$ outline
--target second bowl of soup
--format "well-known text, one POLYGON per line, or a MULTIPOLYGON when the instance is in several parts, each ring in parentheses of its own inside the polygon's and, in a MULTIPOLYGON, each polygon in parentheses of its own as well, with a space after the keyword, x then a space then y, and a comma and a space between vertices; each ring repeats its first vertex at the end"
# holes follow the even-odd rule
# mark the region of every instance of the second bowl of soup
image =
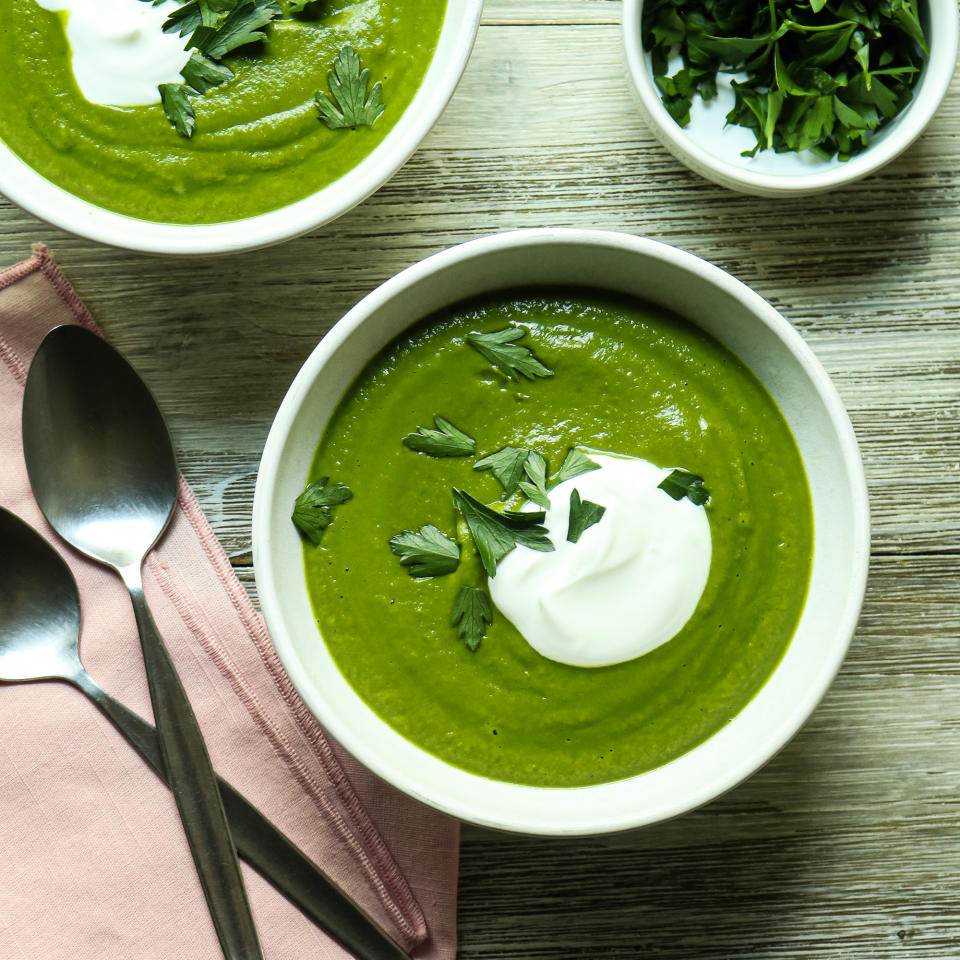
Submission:
POLYGON ((0 0, 0 49, 5 65, 0 87, 6 107, 0 116, 0 192, 37 216, 73 233, 122 247, 164 254, 224 253, 272 244, 334 220, 384 184, 414 152, 450 99, 466 65, 478 27, 482 0, 329 0, 215 0, 201 16, 196 4, 169 0, 0 0))

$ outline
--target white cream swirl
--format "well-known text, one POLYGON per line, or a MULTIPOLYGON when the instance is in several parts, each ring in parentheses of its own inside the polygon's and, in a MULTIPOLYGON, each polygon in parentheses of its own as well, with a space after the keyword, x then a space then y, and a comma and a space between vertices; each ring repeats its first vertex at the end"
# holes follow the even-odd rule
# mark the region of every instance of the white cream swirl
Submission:
POLYGON ((601 468, 561 483, 550 491, 551 506, 544 521, 556 550, 547 554, 518 546, 500 562, 496 576, 488 580, 495 606, 513 623, 534 649, 551 660, 580 667, 595 667, 627 661, 649 652, 674 637, 695 611, 707 583, 712 551, 710 524, 705 509, 685 499, 676 501, 657 486, 671 472, 645 460, 590 452, 590 456, 601 468), (576 488, 582 498, 607 508, 600 521, 587 529, 575 544, 567 540, 571 494, 576 488))
POLYGON ((90 103, 114 106, 132 106, 153 104, 160 101, 158 84, 181 82, 180 71, 189 56, 184 48, 185 38, 162 32, 162 24, 180 5, 177 0, 165 0, 157 5, 139 0, 35 0, 43 9, 65 13, 67 38, 71 51, 72 69, 80 92, 90 103))

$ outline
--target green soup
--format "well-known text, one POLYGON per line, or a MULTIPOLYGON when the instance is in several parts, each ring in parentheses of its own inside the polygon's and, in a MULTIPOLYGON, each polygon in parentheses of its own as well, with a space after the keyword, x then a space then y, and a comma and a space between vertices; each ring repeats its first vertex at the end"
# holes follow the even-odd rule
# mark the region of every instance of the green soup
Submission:
POLYGON ((269 28, 271 40, 225 61, 237 76, 194 101, 198 128, 190 141, 178 136, 159 105, 119 108, 91 104, 81 94, 74 79, 66 34, 57 14, 43 9, 32 0, 0 0, 0 46, 4 68, 0 73, 0 139, 38 173, 78 197, 114 211, 147 220, 182 223, 208 223, 234 220, 270 211, 315 193, 352 169, 381 142, 413 99, 432 59, 446 10, 446 0, 319 0, 295 19, 276 20, 269 28), (349 43, 370 71, 370 84, 382 79, 385 111, 372 127, 332 131, 320 122, 313 98, 317 90, 327 92, 327 75, 338 52, 349 43))
POLYGON ((542 290, 470 302, 427 320, 390 345, 366 368, 339 405, 316 452, 310 479, 327 475, 352 487, 354 499, 340 507, 319 548, 304 547, 306 577, 320 631, 343 675, 376 713, 407 739, 455 766, 492 778, 535 785, 576 786, 624 778, 669 762, 716 732, 742 709, 766 681, 790 642, 806 596, 812 556, 812 509, 805 473, 793 436, 771 396, 740 361, 697 327, 656 307, 584 291, 542 290), (391 535, 429 523, 455 534, 451 487, 465 488, 487 503, 499 499, 501 487, 489 473, 473 471, 474 458, 434 459, 401 446, 401 437, 439 413, 477 439, 477 458, 507 445, 538 449, 555 471, 571 445, 584 445, 691 470, 706 478, 712 546, 710 577, 695 614, 672 640, 642 657, 619 665, 589 669, 561 665, 538 655, 499 612, 477 652, 469 652, 448 623, 462 573, 423 581, 411 580, 387 545, 391 535), (552 378, 518 383, 506 379, 463 341, 466 332, 499 330, 511 322, 528 328, 526 342, 555 373, 552 378))

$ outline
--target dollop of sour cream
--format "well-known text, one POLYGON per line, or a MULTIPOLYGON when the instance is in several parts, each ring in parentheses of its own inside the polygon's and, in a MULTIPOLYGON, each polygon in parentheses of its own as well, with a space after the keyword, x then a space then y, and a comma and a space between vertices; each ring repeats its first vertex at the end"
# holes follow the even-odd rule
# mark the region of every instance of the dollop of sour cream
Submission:
POLYGON ((644 655, 674 637, 694 613, 708 580, 712 549, 710 526, 706 511, 685 498, 677 502, 657 486, 671 472, 645 460, 590 452, 590 456, 601 468, 563 482, 549 491, 551 505, 544 522, 556 550, 545 554, 519 545, 500 562, 496 576, 489 579, 489 589, 496 605, 536 651, 553 661, 581 667, 596 667, 623 662, 644 655), (567 541, 570 495, 576 487, 581 497, 606 507, 606 513, 574 543, 567 541))
POLYGON ((167 0, 155 6, 141 0, 35 0, 42 8, 66 14, 66 35, 71 51, 73 72, 80 92, 91 103, 112 106, 138 106, 160 102, 158 84, 182 82, 180 71, 190 56, 184 48, 185 38, 162 32, 162 24, 181 4, 176 0, 167 0))

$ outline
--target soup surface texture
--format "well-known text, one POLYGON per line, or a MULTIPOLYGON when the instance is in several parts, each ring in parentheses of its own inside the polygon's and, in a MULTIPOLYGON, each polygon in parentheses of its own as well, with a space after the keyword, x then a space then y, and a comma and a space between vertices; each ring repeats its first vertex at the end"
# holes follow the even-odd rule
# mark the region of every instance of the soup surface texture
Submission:
POLYGON ((306 578, 320 632, 342 673, 364 701, 402 736, 453 765, 490 778, 535 785, 572 786, 622 779, 665 763, 696 746, 733 718, 761 688, 789 645, 806 597, 812 554, 812 509, 804 467, 789 427, 768 392, 740 361, 696 326, 656 307, 587 290, 534 289, 463 303, 414 327, 373 360, 341 401, 317 449, 310 479, 326 476, 349 485, 355 498, 340 507, 320 546, 304 545, 306 578), (612 666, 589 668, 562 665, 539 655, 499 611, 478 649, 471 653, 450 626, 450 610, 462 582, 484 582, 469 540, 458 536, 450 488, 465 489, 487 504, 499 500, 502 488, 490 473, 473 470, 475 460, 506 445, 537 449, 555 472, 570 447, 579 444, 701 474, 711 495, 706 507, 713 545, 708 581, 695 612, 675 638, 642 657, 612 666), (429 580, 412 580, 387 545, 392 535, 430 523, 463 542, 463 559, 456 573, 429 580), (529 330, 523 342, 555 373, 549 378, 517 382, 506 378, 463 340, 467 332, 497 330, 514 323, 529 330), (406 449, 400 438, 439 414, 476 439, 476 457, 437 459, 406 449))
POLYGON ((305 198, 350 171, 381 142, 413 99, 431 62, 445 14, 447 0, 318 0, 300 14, 271 23, 269 42, 241 48, 241 55, 225 58, 235 77, 194 100, 197 127, 192 139, 181 138, 168 121, 160 104, 122 108, 91 104, 81 95, 72 71, 70 50, 59 14, 41 8, 34 0, 0 0, 0 51, 5 68, 0 73, 0 139, 42 176, 73 194, 110 210, 151 221, 185 223, 223 222, 260 214, 305 198), (328 93, 327 73, 344 45, 352 46, 370 72, 370 85, 381 79, 386 110, 373 126, 330 130, 321 122, 313 98, 318 91, 328 93))

